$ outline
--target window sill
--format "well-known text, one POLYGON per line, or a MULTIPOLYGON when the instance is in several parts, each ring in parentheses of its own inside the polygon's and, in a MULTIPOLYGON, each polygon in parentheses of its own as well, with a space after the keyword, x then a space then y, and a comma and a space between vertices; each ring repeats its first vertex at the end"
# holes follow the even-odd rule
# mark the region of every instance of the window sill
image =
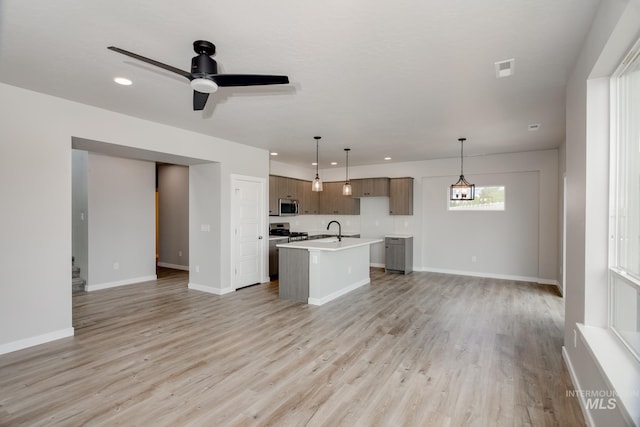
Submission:
POLYGON ((613 333, 607 329, 579 324, 578 329, 585 344, 599 368, 608 385, 615 393, 618 401, 621 405, 621 411, 628 420, 640 427, 640 364, 629 352, 613 333))

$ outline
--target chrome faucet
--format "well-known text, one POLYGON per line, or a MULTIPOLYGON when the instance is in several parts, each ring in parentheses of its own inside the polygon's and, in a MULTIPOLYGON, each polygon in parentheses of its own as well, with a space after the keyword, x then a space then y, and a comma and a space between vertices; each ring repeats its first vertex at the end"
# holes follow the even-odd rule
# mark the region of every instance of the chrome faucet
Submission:
POLYGON ((329 230, 331 224, 334 223, 338 224, 339 230, 337 237, 339 242, 341 242, 342 238, 341 229, 341 225, 338 221, 334 220, 333 220, 329 222, 327 226, 327 230, 329 230))

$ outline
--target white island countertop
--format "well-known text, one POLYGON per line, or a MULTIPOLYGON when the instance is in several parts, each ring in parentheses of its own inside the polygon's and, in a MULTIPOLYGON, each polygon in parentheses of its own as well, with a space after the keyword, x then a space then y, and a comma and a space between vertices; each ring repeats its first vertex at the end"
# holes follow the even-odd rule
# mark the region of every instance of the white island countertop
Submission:
POLYGON ((355 238, 343 237, 341 242, 338 241, 337 237, 330 237, 332 238, 319 239, 315 240, 297 241, 289 243, 277 244, 276 246, 281 248, 298 249, 303 249, 311 251, 339 251, 372 244, 383 242, 383 239, 361 238, 355 238))

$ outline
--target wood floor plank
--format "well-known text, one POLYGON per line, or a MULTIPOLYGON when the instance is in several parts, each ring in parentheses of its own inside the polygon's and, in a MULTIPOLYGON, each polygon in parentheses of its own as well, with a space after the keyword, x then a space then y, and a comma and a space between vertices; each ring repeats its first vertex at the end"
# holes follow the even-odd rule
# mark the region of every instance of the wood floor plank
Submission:
POLYGON ((371 283, 320 307, 278 299, 278 281, 247 288, 220 297, 188 289, 188 273, 160 268, 158 280, 88 293, 73 293, 73 337, 0 356, 0 426, 98 425, 215 426, 504 426, 585 425, 577 400, 566 393, 573 388, 561 356, 563 336, 563 301, 553 286, 513 281, 417 272, 408 275, 388 274, 382 269, 371 269, 371 283))

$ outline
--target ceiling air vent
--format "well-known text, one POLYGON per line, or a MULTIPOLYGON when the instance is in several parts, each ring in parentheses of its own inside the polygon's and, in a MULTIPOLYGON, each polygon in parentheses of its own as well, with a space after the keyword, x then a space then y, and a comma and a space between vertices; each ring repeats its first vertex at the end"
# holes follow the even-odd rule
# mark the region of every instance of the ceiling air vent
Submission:
POLYGON ((496 78, 502 78, 512 76, 514 72, 515 59, 514 58, 506 60, 493 63, 495 66, 496 78))

